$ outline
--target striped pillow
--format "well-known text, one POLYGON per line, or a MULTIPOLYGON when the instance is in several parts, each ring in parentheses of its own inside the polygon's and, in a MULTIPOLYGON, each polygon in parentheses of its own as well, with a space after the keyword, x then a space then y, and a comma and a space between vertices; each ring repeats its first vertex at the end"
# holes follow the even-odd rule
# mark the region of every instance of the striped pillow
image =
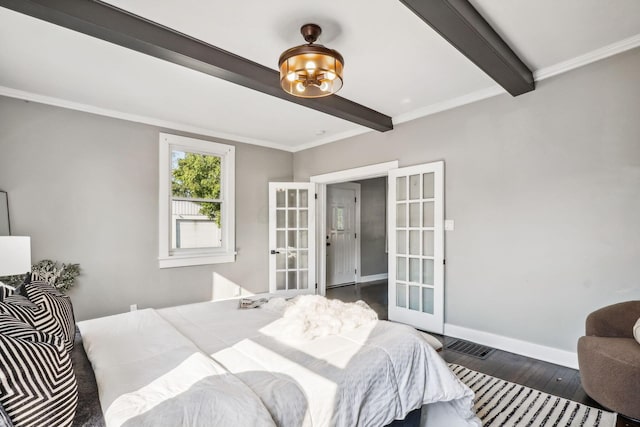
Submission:
POLYGON ((18 294, 14 294, 6 297, 0 304, 0 314, 8 314, 23 322, 27 323, 36 328, 36 323, 41 323, 42 318, 46 315, 42 309, 23 296, 18 294))
MULTIPOLYGON (((24 285, 28 296, 29 300, 45 310, 54 318, 68 351, 72 350, 74 342, 75 330, 75 322, 72 304, 70 298, 46 282, 35 281, 24 285)), ((55 336, 59 334, 51 331, 55 336)))
POLYGON ((0 301, 2 301, 7 297, 14 294, 14 289, 0 282, 0 301))
POLYGON ((35 427, 43 425, 61 427, 71 426, 77 409, 78 397, 77 385, 70 357, 61 338, 49 335, 35 330, 29 325, 9 316, 3 316, 0 337, 0 403, 15 426, 35 427))
MULTIPOLYGON (((39 331, 52 335, 57 336, 64 339, 65 335, 63 331, 62 326, 52 313, 45 308, 37 305, 20 295, 15 294, 8 297, 2 302, 0 302, 0 314, 6 314, 12 316, 17 319, 34 327, 39 331)), ((70 349, 73 345, 72 341, 70 347, 65 340, 66 347, 70 349)))
POLYGON ((9 336, 34 342, 41 341, 44 339, 42 333, 33 328, 33 326, 23 322, 8 314, 0 314, 0 334, 9 336))

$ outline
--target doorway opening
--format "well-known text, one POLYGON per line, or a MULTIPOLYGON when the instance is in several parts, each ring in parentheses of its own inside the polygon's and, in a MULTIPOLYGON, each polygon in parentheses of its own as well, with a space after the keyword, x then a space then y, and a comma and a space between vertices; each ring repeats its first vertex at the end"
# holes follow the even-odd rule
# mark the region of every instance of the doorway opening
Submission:
POLYGON ((327 287, 327 187, 331 184, 369 179, 384 176, 388 178, 387 205, 388 254, 387 258, 388 272, 387 291, 388 320, 409 324, 421 330, 443 333, 444 323, 444 160, 433 162, 398 168, 397 161, 311 177, 311 183, 316 185, 318 211, 316 229, 318 279, 317 294, 326 295, 327 287))
POLYGON ((310 181, 317 185, 317 208, 316 225, 318 294, 326 295, 327 286, 342 286, 365 282, 386 281, 388 275, 387 244, 386 239, 387 221, 386 217, 387 179, 389 171, 398 167, 398 161, 394 161, 311 177, 310 181), (350 233, 347 215, 351 208, 341 205, 339 201, 347 202, 356 187, 360 187, 360 196, 355 196, 356 202, 353 210, 359 217, 359 221, 353 220, 355 229, 358 221, 361 229, 353 231, 355 246, 353 252, 347 238, 342 239, 347 243, 341 248, 335 247, 340 245, 340 234, 350 233), (342 255, 343 251, 349 251, 347 258, 342 255), (353 253, 354 263, 349 259, 353 253))

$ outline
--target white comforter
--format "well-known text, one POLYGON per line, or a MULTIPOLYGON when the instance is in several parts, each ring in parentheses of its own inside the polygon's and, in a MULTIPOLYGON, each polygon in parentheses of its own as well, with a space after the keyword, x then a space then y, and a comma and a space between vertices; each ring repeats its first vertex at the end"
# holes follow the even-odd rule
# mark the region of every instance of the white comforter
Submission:
POLYGON ((79 323, 85 348, 94 368, 107 427, 124 425, 173 426, 266 426, 275 424, 281 426, 383 426, 417 408, 433 402, 448 402, 446 411, 450 421, 434 423, 434 427, 459 425, 480 426, 472 411, 472 392, 460 382, 418 332, 407 326, 381 321, 313 340, 288 340, 268 328, 280 315, 261 309, 238 310, 236 301, 187 305, 159 310, 144 310, 79 323))
POLYGON ((427 404, 443 400, 457 400, 462 417, 474 418, 471 408, 472 393, 456 379, 444 362, 412 327, 385 322, 378 322, 354 331, 309 342, 279 341, 267 336, 246 340, 213 354, 214 359, 249 385, 262 400, 279 426, 384 426, 396 419, 403 419, 410 411, 427 404))
POLYGON ((202 352, 153 310, 147 309, 78 323, 85 349, 93 367, 98 386, 101 405, 107 426, 146 426, 150 427, 209 426, 276 426, 260 400, 242 381, 230 374, 202 352))
MULTIPOLYGON (((261 309, 238 310, 236 301, 196 304, 163 309, 158 312, 200 348, 248 385, 261 399, 279 426, 383 426, 397 419, 402 419, 412 410, 434 402, 449 402, 460 425, 479 426, 479 422, 472 410, 473 392, 455 377, 446 364, 416 330, 408 326, 384 321, 376 321, 352 330, 311 340, 289 340, 277 331, 281 327, 280 314, 261 309)), ((451 421, 446 427, 456 425, 451 421)))

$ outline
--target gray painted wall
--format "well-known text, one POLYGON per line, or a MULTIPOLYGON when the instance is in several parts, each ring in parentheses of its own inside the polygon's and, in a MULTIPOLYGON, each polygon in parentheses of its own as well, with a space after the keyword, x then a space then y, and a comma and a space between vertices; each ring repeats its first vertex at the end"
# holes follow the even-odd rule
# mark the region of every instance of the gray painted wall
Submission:
POLYGON ((361 255, 361 276, 381 274, 387 273, 387 267, 388 263, 386 250, 386 177, 381 177, 366 180, 354 181, 361 184, 361 237, 360 241, 361 255))
POLYGON ((599 307, 622 300, 640 299, 640 121, 640 49, 636 49, 541 82, 534 92, 515 98, 503 95, 400 125, 392 132, 367 134, 294 154, 294 177, 300 181, 314 175, 397 159, 402 167, 437 160, 445 160, 445 218, 455 219, 455 231, 446 232, 446 284, 445 321, 452 324, 575 352, 576 338, 583 333, 585 315, 599 307))
POLYGON ((126 311, 135 302, 141 307, 158 307, 209 300, 214 292, 219 296, 233 288, 229 280, 250 291, 257 292, 268 290, 268 181, 290 180, 292 176, 292 153, 226 141, 221 142, 236 145, 236 241, 238 255, 235 263, 168 269, 158 269, 158 132, 163 131, 179 134, 183 133, 39 104, 0 97, 0 187, 9 193, 13 235, 31 235, 33 261, 48 258, 65 262, 79 262, 83 273, 71 294, 78 320, 126 311))

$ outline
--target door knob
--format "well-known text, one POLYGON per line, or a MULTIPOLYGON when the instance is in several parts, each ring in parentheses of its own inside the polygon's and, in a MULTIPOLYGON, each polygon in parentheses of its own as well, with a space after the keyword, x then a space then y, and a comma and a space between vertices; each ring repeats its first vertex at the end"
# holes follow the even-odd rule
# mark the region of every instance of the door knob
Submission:
POLYGON ((271 250, 270 253, 271 254, 279 254, 280 252, 275 250, 271 250))
POLYGON ((329 241, 328 243, 327 241, 326 246, 330 246, 331 245, 329 241))

